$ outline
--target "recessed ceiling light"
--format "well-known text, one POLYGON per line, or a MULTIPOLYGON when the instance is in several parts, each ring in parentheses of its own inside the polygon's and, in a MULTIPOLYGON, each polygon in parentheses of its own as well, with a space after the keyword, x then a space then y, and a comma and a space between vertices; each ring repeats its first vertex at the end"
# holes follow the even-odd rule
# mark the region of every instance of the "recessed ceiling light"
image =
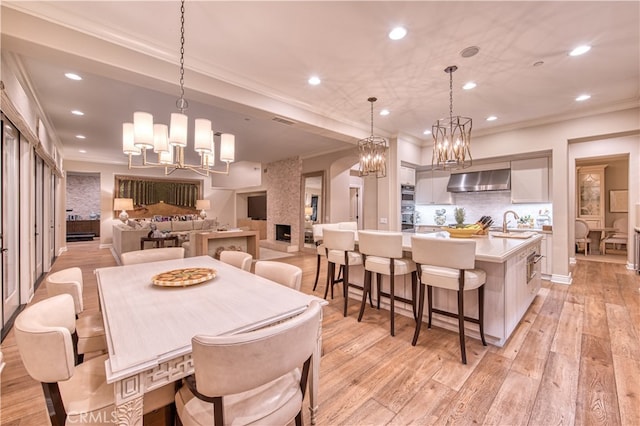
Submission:
POLYGON ((319 85, 321 82, 320 78, 317 76, 312 76, 308 79, 308 83, 311 85, 319 85))
POLYGON ((463 87, 464 90, 469 90, 475 88, 477 86, 475 82, 469 81, 471 82, 467 82, 463 87))
POLYGON ((386 116, 390 114, 390 111, 387 109, 383 109, 380 111, 380 115, 382 116, 386 116))
POLYGON ((83 149, 82 149, 77 152, 82 153, 84 154, 88 152, 87 151, 83 149))
POLYGON ((82 139, 82 140, 86 139, 86 136, 82 135, 83 134, 79 134, 75 136, 78 139, 82 139))
POLYGON ((85 114, 81 111, 77 110, 72 110, 71 112, 73 115, 82 116, 85 114))
POLYGON ((582 94, 575 98, 576 101, 583 101, 587 100, 591 98, 591 96, 587 94, 582 94))
POLYGON ((472 57, 476 55, 479 52, 480 48, 476 46, 471 46, 464 49, 460 52, 461 57, 466 58, 472 57))
POLYGON ((388 35, 391 40, 399 40, 405 37, 407 33, 406 29, 402 27, 395 27, 390 31, 388 35))
POLYGON ((78 81, 83 79, 82 78, 82 77, 74 73, 72 73, 68 72, 70 73, 65 73, 65 76, 69 79, 78 81))
POLYGON ((431 134, 431 130, 429 129, 425 129, 427 130, 424 130, 423 134, 426 135, 427 135, 431 134))
POLYGON ((493 115, 486 117, 486 121, 493 121, 497 120, 498 117, 493 115))
POLYGON ((591 49, 591 46, 587 45, 582 45, 573 49, 569 54, 571 56, 578 56, 583 54, 587 52, 591 49))

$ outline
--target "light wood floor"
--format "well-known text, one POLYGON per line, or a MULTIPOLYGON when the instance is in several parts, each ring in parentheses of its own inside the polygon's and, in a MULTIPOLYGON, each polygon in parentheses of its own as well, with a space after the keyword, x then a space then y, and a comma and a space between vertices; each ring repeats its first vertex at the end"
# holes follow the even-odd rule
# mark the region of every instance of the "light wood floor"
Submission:
MULTIPOLYGON (((410 346, 414 325, 410 318, 396 317, 396 337, 388 334, 388 312, 368 309, 362 323, 357 322, 357 303, 350 303, 348 318, 342 317, 342 298, 336 298, 324 310, 323 335, 324 342, 321 369, 319 425, 454 424, 535 425, 640 425, 640 277, 625 269, 623 265, 578 261, 573 270, 574 281, 572 286, 555 285, 543 280, 543 287, 512 337, 503 348, 484 347, 475 339, 467 339, 468 366, 460 364, 457 334, 439 328, 423 329, 417 347, 410 346)), ((12 332, 1 345, 7 364, 2 376, 0 418, 2 425, 43 425, 48 423, 41 387, 29 377, 21 364, 12 332)), ((54 265, 53 271, 78 265, 83 269, 86 311, 98 310, 94 268, 116 264, 107 249, 99 250, 97 243, 73 243, 54 265)), ((303 291, 311 292, 315 270, 315 255, 298 255, 281 260, 303 267, 303 291)), ((37 290, 34 302, 44 298, 47 291, 42 287, 37 290)), ((145 424, 159 424, 157 416, 145 417, 145 424)), ((315 293, 322 296, 323 282, 315 293)))

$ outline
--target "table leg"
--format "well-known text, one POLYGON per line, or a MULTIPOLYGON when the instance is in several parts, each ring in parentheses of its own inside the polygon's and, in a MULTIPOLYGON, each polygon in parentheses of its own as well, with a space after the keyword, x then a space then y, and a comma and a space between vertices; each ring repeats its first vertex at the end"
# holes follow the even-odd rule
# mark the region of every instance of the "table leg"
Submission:
POLYGON ((318 396, 320 368, 320 363, 322 352, 322 310, 318 328, 318 334, 317 345, 312 357, 311 368, 311 372, 309 382, 310 423, 315 426, 316 422, 316 418, 318 410, 318 396))
POLYGON ((143 397, 144 393, 140 386, 141 376, 137 375, 122 380, 115 383, 114 389, 115 393, 115 417, 114 422, 120 426, 143 426, 143 397))

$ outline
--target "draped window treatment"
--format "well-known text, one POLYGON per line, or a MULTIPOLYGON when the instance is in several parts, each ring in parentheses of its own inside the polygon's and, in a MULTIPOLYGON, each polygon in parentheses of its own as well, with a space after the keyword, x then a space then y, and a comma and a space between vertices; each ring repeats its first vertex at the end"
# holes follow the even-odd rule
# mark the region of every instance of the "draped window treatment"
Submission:
POLYGON ((201 181, 192 181, 156 180, 140 177, 120 176, 116 176, 115 193, 115 198, 132 198, 134 206, 143 206, 155 204, 161 202, 181 207, 195 208, 197 199, 201 199, 201 181))

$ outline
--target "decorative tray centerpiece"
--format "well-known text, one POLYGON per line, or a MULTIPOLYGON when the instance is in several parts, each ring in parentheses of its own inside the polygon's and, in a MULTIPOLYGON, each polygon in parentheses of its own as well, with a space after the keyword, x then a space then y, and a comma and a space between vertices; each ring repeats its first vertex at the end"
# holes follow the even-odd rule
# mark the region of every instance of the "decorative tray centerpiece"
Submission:
POLYGON ((153 285, 169 287, 187 286, 201 283, 213 279, 216 275, 217 271, 215 269, 199 267, 192 267, 172 270, 158 274, 152 277, 153 285))
POLYGON ((472 224, 470 225, 466 225, 463 227, 455 227, 457 226, 449 227, 442 227, 441 229, 448 232, 452 238, 468 238, 482 231, 482 227, 476 224, 472 224))

